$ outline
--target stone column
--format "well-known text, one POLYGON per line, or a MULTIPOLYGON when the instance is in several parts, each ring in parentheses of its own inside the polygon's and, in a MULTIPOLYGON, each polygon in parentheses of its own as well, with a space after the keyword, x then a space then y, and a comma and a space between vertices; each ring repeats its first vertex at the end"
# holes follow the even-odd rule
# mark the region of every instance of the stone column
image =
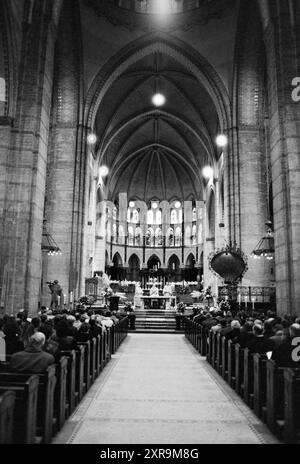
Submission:
POLYGON ((269 109, 272 176, 275 242, 276 284, 277 310, 280 314, 289 313, 300 315, 300 248, 299 244, 300 230, 300 160, 299 156, 300 148, 300 103, 292 100, 292 79, 299 75, 300 48, 299 44, 300 12, 298 2, 270 2, 270 18, 266 15, 264 19, 264 37, 267 57, 269 109))
MULTIPOLYGON (((65 294, 72 292, 76 294, 75 290, 79 282, 79 261, 76 256, 78 252, 77 231, 80 207, 83 192, 77 191, 78 185, 78 176, 84 174, 78 171, 78 154, 81 155, 81 148, 79 143, 82 130, 80 123, 81 118, 80 109, 80 65, 79 46, 76 41, 79 32, 75 16, 76 4, 68 0, 64 2, 59 25, 55 64, 54 99, 53 117, 51 135, 51 141, 48 159, 47 197, 45 208, 45 213, 48 229, 62 251, 62 255, 53 257, 45 256, 46 262, 46 275, 43 280, 52 280, 56 278, 62 286, 65 294)), ((95 228, 95 219, 87 219, 92 224, 88 229, 95 228)), ((93 191, 91 198, 96 200, 96 196, 93 191)), ((90 188, 94 189, 93 181, 90 188)))
POLYGON ((30 24, 24 23, 18 94, 14 127, 12 131, 11 149, 8 157, 6 197, 4 212, 5 225, 1 245, 1 263, 8 271, 11 284, 5 304, 6 312, 15 312, 24 307, 33 313, 37 310, 40 292, 42 255, 41 250, 48 139, 52 91, 53 73, 54 47, 56 36, 56 27, 52 20, 52 12, 53 2, 46 0, 35 1, 30 24), (12 221, 5 221, 10 217, 12 221))

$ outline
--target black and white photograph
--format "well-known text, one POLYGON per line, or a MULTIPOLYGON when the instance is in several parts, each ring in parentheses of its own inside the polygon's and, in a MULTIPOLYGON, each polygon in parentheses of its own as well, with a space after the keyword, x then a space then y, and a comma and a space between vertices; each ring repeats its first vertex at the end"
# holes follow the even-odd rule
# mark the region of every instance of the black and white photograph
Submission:
POLYGON ((201 462, 204 445, 300 445, 300 0, 0 0, 0 444, 25 456, 48 447, 51 460, 68 444, 67 459, 74 461, 85 450, 85 463, 166 461, 201 462))

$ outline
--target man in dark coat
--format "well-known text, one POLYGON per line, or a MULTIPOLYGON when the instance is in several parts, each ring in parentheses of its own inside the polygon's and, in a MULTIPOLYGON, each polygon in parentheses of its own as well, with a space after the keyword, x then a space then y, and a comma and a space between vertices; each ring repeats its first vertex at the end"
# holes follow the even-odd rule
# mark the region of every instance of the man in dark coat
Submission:
POLYGON ((35 332, 31 337, 27 346, 24 351, 18 352, 12 355, 10 362, 11 371, 20 372, 41 373, 45 371, 50 365, 54 364, 55 360, 52 355, 43 351, 42 349, 45 343, 45 335, 40 332, 35 332))
POLYGON ((274 350, 275 345, 274 341, 271 340, 263 334, 264 330, 263 326, 256 324, 254 324, 253 328, 253 332, 255 336, 255 338, 254 339, 249 341, 245 346, 249 348, 250 352, 253 353, 265 354, 274 350))

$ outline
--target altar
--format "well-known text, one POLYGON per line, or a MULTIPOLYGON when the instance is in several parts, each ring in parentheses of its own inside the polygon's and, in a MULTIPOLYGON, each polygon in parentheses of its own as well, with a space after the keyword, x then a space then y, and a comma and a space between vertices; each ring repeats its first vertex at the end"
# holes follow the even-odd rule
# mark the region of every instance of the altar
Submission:
POLYGON ((164 309, 168 310, 172 307, 171 306, 175 307, 176 305, 176 296, 172 295, 164 296, 166 295, 142 295, 144 296, 140 296, 141 302, 142 302, 141 309, 145 309, 145 305, 152 309, 160 309, 162 303, 164 305, 164 309), (157 306, 156 308, 154 307, 157 306))

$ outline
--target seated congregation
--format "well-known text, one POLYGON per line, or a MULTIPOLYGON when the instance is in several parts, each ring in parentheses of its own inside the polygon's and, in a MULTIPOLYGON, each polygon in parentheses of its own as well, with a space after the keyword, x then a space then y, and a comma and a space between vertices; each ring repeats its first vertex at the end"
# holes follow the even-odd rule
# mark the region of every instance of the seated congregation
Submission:
POLYGON ((50 443, 53 437, 62 427, 66 420, 74 410, 120 345, 126 336, 128 327, 127 313, 88 309, 82 306, 73 311, 63 310, 42 310, 37 317, 29 318, 26 311, 19 312, 16 317, 5 315, 0 321, 0 335, 1 347, 5 345, 6 355, 0 358, 0 444, 24 443, 28 444, 41 443, 50 443))
POLYGON ((300 318, 288 315, 281 317, 270 311, 263 312, 229 311, 202 309, 185 318, 185 330, 186 336, 200 353, 244 400, 277 437, 287 443, 296 443, 300 441, 300 352, 300 318))

